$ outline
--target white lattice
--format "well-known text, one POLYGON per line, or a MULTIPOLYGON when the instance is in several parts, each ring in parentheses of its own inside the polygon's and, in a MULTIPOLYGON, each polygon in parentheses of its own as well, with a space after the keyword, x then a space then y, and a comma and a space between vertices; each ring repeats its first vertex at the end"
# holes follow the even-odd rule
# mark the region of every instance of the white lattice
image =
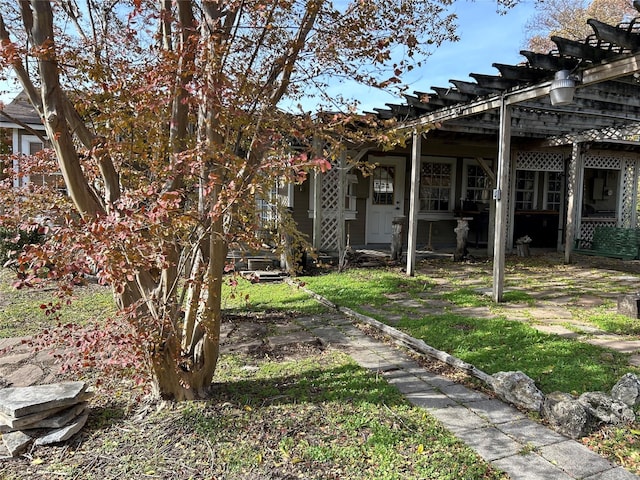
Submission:
POLYGON ((621 161, 620 157, 613 156, 591 155, 586 155, 584 158, 584 168, 594 168, 616 170, 620 170, 621 166, 621 161))
POLYGON ((338 197, 340 175, 339 168, 334 167, 327 171, 323 177, 322 190, 322 206, 323 210, 333 210, 339 207, 339 195, 338 197))
POLYGON ((578 238, 581 240, 591 241, 596 227, 601 226, 616 226, 616 221, 617 220, 613 219, 609 221, 604 220, 595 222, 586 222, 581 224, 580 228, 580 232, 578 238))
POLYGON ((321 241, 320 250, 337 250, 338 246, 338 221, 336 213, 342 207, 340 193, 340 170, 336 165, 332 165, 333 167, 324 174, 322 185, 321 207, 323 212, 321 226, 321 241))
POLYGON ((516 169, 521 170, 543 171, 564 172, 564 161, 563 156, 560 152, 542 151, 521 151, 517 153, 516 165, 516 169))
POLYGON ((580 143, 589 142, 600 142, 610 140, 620 140, 636 142, 640 141, 640 124, 634 124, 621 127, 616 126, 600 129, 588 130, 578 135, 572 134, 562 136, 549 139, 549 145, 553 146, 568 145, 576 142, 580 143))
POLYGON ((322 221, 322 228, 321 226, 322 235, 320 249, 326 251, 336 251, 338 248, 338 219, 334 216, 330 217, 326 216, 323 216, 322 221))
POLYGON ((636 171, 637 165, 635 160, 630 158, 623 158, 622 161, 623 169, 622 190, 622 200, 620 220, 621 220, 621 225, 626 228, 634 228, 636 202, 636 187, 635 183, 636 179, 636 171))

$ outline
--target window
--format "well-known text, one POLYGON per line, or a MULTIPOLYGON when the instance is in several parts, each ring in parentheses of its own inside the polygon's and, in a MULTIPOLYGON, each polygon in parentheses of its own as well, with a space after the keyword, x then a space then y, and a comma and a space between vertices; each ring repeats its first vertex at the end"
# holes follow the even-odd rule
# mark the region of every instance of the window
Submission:
POLYGON ((356 175, 352 174, 347 174, 346 177, 344 208, 344 209, 351 212, 355 212, 357 204, 357 188, 358 180, 356 175))
POLYGON ((377 166, 373 172, 373 192, 372 201, 373 205, 394 205, 394 188, 395 166, 382 166, 377 166))
POLYGON ((453 201, 451 197, 453 193, 454 177, 453 159, 423 160, 421 167, 420 194, 420 200, 421 210, 434 211, 449 211, 453 209, 453 201))
MULTIPOLYGON (((491 179, 483 167, 478 164, 476 160, 464 159, 463 182, 462 186, 463 190, 463 210, 482 210, 488 207, 491 196, 492 183, 491 179)), ((489 168, 492 162, 487 161, 489 168)))
POLYGON ((546 172, 545 177, 545 189, 544 208, 545 210, 560 211, 561 202, 562 184, 563 178, 561 172, 546 172))
POLYGON ((516 171, 515 202, 515 210, 533 210, 535 203, 536 184, 537 176, 535 171, 520 170, 516 171))

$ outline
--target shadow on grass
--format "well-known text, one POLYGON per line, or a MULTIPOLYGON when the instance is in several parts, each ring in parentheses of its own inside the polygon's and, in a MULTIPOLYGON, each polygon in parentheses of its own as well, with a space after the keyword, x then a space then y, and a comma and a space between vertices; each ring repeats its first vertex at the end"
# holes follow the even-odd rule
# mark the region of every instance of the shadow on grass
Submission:
POLYGON ((384 380, 353 364, 346 364, 330 368, 306 369, 294 375, 276 375, 263 378, 253 378, 233 380, 212 384, 211 397, 216 403, 225 402, 251 408, 269 405, 333 402, 367 403, 378 404, 383 399, 386 406, 398 405, 406 403, 402 395, 384 380))

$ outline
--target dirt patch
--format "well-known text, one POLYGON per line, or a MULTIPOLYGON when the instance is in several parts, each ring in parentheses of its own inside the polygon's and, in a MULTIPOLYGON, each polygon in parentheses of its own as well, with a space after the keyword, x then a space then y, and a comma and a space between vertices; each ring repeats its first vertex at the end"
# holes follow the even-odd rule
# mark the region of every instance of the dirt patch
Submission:
POLYGON ((321 352, 325 348, 320 340, 301 327, 295 320, 295 315, 278 312, 270 312, 260 315, 241 315, 235 314, 225 316, 222 326, 221 349, 222 353, 243 353, 258 358, 270 358, 280 360, 298 359, 321 352))

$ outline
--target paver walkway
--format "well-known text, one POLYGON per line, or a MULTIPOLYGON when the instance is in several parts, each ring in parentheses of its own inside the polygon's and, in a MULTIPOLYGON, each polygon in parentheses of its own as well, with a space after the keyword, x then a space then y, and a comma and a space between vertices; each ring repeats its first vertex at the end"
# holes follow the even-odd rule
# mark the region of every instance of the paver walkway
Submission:
POLYGON ((613 464, 574 440, 569 439, 527 418, 523 413, 499 400, 456 383, 451 380, 428 371, 409 356, 398 349, 371 338, 353 325, 349 319, 337 316, 328 324, 325 318, 300 320, 306 328, 323 341, 336 347, 345 349, 362 366, 382 375, 399 389, 413 405, 425 409, 464 442, 477 451, 480 456, 508 474, 512 480, 628 480, 640 478, 624 469, 613 464))

